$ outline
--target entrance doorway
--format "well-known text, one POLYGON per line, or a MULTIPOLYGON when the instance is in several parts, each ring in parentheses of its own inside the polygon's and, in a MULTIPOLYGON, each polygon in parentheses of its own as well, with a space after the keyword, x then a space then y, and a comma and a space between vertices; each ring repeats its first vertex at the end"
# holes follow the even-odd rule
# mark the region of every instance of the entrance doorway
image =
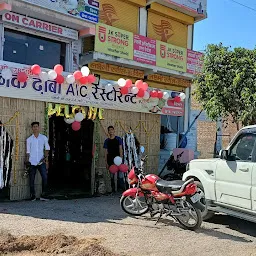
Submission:
POLYGON ((48 174, 49 190, 49 197, 63 197, 67 198, 78 197, 82 197, 91 195, 91 185, 93 152, 93 137, 94 123, 90 120, 83 120, 81 123, 81 129, 78 131, 73 131, 71 125, 66 123, 63 117, 52 116, 49 120, 49 142, 51 149, 49 157, 49 170, 48 174))

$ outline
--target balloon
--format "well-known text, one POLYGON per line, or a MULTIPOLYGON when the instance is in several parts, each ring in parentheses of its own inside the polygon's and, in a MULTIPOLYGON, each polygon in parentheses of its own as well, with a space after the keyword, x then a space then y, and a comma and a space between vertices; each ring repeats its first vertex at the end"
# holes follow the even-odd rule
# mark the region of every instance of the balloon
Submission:
POLYGON ((91 74, 91 75, 88 76, 88 82, 90 83, 94 83, 96 81, 96 77, 95 76, 91 74))
POLYGON ((84 66, 81 68, 81 72, 83 76, 89 76, 90 72, 90 69, 86 66, 84 66))
POLYGON ((126 87, 130 88, 132 85, 132 80, 128 79, 126 81, 125 87, 126 87))
POLYGON ((12 77, 12 73, 11 69, 7 68, 5 69, 3 69, 1 73, 2 77, 7 80, 11 79, 12 77))
POLYGON ((144 81, 142 85, 141 86, 141 90, 142 88, 145 92, 148 88, 148 84, 145 82, 144 81))
POLYGON ((150 96, 153 98, 157 98, 158 94, 158 92, 154 90, 150 92, 150 96))
POLYGON ((73 74, 76 80, 78 80, 84 75, 79 71, 75 71, 74 74, 73 74))
POLYGON ((59 64, 58 64, 54 66, 54 71, 59 75, 61 75, 63 71, 63 66, 59 64))
POLYGON ((70 119, 65 118, 64 120, 67 124, 71 124, 76 121, 75 120, 74 118, 68 118, 70 119))
POLYGON ((169 99, 169 93, 168 92, 164 92, 163 95, 163 99, 165 100, 169 99))
POLYGON ((48 76, 50 80, 54 80, 57 78, 57 74, 56 71, 52 70, 51 70, 48 72, 48 76))
POLYGON ((178 94, 180 93, 175 92, 171 92, 171 97, 174 98, 180 95, 178 94))
POLYGON ((109 93, 113 91, 113 86, 110 84, 109 84, 105 86, 105 92, 108 93, 109 93))
POLYGON ((185 93, 180 93, 179 97, 180 97, 183 102, 186 98, 186 97, 185 93))
POLYGON ((19 72, 17 76, 17 80, 20 82, 24 82, 23 83, 27 81, 28 77, 26 73, 24 72, 19 72))
POLYGON ((73 84, 75 81, 75 77, 72 75, 68 75, 66 78, 66 82, 69 84, 73 84))
POLYGON ((144 97, 145 93, 143 89, 139 89, 138 94, 137 92, 137 97, 142 98, 144 97))
POLYGON ((140 150, 142 154, 146 151, 145 150, 144 146, 142 146, 141 145, 140 150))
POLYGON ((178 96, 177 95, 174 99, 174 101, 178 103, 181 102, 181 98, 178 96))
POLYGON ((114 158, 114 164, 118 166, 120 166, 122 163, 122 158, 118 156, 114 158))
POLYGON ((87 84, 88 82, 88 77, 84 76, 82 76, 79 80, 79 82, 83 85, 87 84))
POLYGON ((38 65, 36 64, 32 66, 31 69, 32 73, 35 75, 39 75, 41 72, 41 67, 38 65))
POLYGON ((63 76, 58 74, 56 78, 56 82, 59 84, 65 83, 64 82, 65 80, 63 76))
POLYGON ((137 80, 135 83, 135 85, 138 89, 142 89, 143 81, 141 80, 137 80))
POLYGON ((81 126, 81 123, 76 121, 75 120, 72 124, 72 128, 75 132, 76 131, 80 130, 81 126))
POLYGON ((129 169, 129 167, 127 165, 123 164, 122 164, 119 166, 119 170, 124 173, 127 173, 129 169))
POLYGON ((118 81, 119 88, 120 87, 125 87, 126 83, 126 80, 124 78, 120 78, 118 81))
POLYGON ((119 169, 118 168, 116 165, 111 165, 109 169, 109 171, 113 174, 117 173, 119 169))
POLYGON ((160 99, 164 98, 163 97, 163 92, 162 91, 158 91, 157 97, 160 99))
POLYGON ((144 95, 143 99, 145 100, 148 100, 150 97, 150 95, 148 91, 146 91, 145 90, 144 95))
POLYGON ((121 94, 124 95, 128 94, 129 90, 128 87, 122 87, 120 90, 121 94))
POLYGON ((47 73, 45 72, 41 72, 39 75, 39 77, 43 83, 44 82, 48 80, 48 78, 49 78, 47 73))
POLYGON ((84 115, 80 112, 76 114, 75 117, 75 121, 80 122, 84 120, 84 115))
POLYGON ((131 93, 136 94, 140 91, 139 90, 138 87, 132 87, 131 89, 131 93))

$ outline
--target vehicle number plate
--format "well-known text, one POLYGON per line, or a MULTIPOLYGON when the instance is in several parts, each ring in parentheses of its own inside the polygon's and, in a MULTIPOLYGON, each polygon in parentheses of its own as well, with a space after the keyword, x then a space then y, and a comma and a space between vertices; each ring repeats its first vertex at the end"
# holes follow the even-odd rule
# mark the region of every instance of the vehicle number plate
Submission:
POLYGON ((201 198, 201 195, 198 193, 197 193, 191 197, 191 201, 194 203, 198 202, 201 198))

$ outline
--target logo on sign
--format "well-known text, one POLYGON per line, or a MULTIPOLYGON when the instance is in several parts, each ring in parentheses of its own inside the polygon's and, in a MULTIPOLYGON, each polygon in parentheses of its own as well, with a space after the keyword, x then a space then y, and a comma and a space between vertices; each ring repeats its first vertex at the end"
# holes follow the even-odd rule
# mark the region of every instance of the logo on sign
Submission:
POLYGON ((100 18, 106 25, 113 26, 113 24, 114 22, 119 20, 117 13, 114 7, 112 6, 114 5, 108 4, 102 4, 102 10, 100 10, 100 18))
POLYGON ((161 20, 161 24, 156 24, 152 23, 153 27, 154 30, 157 35, 161 37, 161 41, 167 43, 170 38, 174 35, 174 31, 172 26, 171 23, 165 20, 161 20))
POLYGON ((104 43, 106 40, 106 28, 101 26, 100 25, 98 34, 100 42, 104 43))
POLYGON ((166 46, 161 44, 160 47, 160 54, 161 58, 166 58, 166 46))

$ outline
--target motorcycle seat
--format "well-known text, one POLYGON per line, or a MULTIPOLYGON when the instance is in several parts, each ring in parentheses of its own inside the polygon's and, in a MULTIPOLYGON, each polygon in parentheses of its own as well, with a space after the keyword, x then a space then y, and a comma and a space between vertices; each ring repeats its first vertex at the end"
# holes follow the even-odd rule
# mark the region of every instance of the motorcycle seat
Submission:
POLYGON ((172 191, 176 191, 180 190, 180 189, 185 182, 186 181, 178 180, 170 181, 162 180, 163 179, 156 181, 156 186, 159 191, 163 193, 171 193, 172 191))

